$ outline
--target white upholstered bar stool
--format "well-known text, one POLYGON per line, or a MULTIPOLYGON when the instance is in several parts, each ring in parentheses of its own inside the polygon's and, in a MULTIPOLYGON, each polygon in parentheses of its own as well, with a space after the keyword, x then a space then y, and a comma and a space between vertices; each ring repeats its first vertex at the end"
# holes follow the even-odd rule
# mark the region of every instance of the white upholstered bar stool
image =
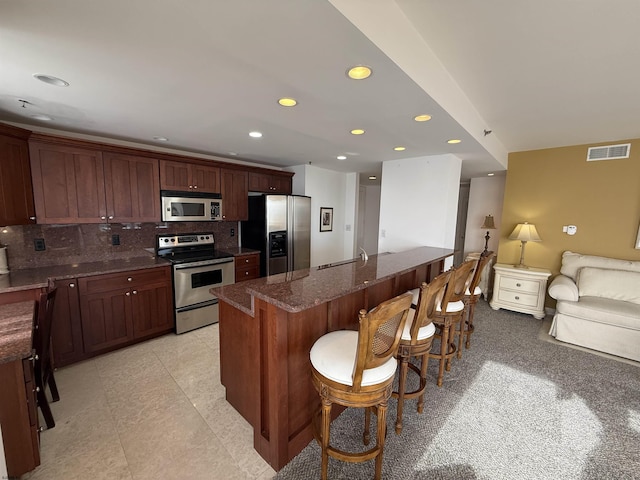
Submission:
POLYGON ((398 399, 395 432, 400 435, 402 428, 404 401, 409 399, 418 398, 417 407, 418 414, 423 411, 429 355, 436 329, 433 323, 433 318, 443 299, 447 283, 452 273, 448 271, 439 275, 428 284, 424 283, 417 289, 410 291, 417 293, 418 297, 416 303, 411 309, 403 331, 397 355, 399 366, 398 390, 393 392, 392 396, 398 399), (417 388, 410 392, 406 392, 406 381, 409 370, 415 372, 420 380, 417 388), (409 361, 412 357, 419 359, 420 368, 409 361))
MULTIPOLYGON (((474 329, 473 321, 474 317, 475 307, 483 292, 479 285, 484 270, 491 262, 496 253, 489 251, 484 251, 481 255, 478 261, 478 264, 473 274, 473 277, 469 287, 465 293, 464 301, 466 308, 466 319, 463 326, 464 330, 465 349, 470 349, 470 339, 474 329)), ((458 358, 460 358, 460 354, 462 349, 461 344, 459 347, 458 358)))
POLYGON ((451 359, 462 344, 463 327, 462 323, 465 313, 464 296, 469 286, 473 271, 477 264, 474 259, 463 263, 458 267, 449 269, 451 273, 440 308, 437 308, 433 318, 433 322, 437 330, 436 337, 440 337, 440 352, 433 351, 429 354, 430 358, 435 358, 439 360, 439 368, 436 386, 441 387, 443 382, 444 370, 450 371, 451 359), (456 334, 458 335, 458 347, 455 343, 456 334))
POLYGON ((370 311, 359 310, 359 331, 344 330, 327 333, 316 341, 310 351, 310 358, 312 366, 312 381, 321 398, 321 424, 314 423, 314 432, 321 447, 321 479, 327 480, 329 456, 346 462, 364 462, 375 458, 375 479, 381 479, 383 450, 386 431, 386 413, 388 401, 392 392, 392 385, 397 367, 395 357, 411 304, 412 295, 408 292, 382 303, 370 311), (356 453, 344 451, 329 445, 331 412, 333 402, 344 406, 366 408, 364 435, 364 444, 368 446, 370 409, 374 408, 377 415, 376 445, 363 452, 356 453))

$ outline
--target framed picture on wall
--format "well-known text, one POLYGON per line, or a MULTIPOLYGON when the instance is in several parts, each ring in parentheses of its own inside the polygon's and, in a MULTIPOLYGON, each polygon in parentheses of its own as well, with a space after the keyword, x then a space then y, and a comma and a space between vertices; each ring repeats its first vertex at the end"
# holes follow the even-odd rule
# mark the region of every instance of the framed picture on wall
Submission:
POLYGON ((332 231, 333 225, 333 208, 327 207, 320 207, 320 232, 332 231))

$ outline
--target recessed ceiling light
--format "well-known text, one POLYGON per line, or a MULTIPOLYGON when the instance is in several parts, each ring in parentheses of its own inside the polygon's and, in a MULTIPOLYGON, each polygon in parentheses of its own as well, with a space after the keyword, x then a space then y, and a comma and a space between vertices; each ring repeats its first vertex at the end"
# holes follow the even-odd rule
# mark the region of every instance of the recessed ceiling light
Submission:
POLYGON ((262 133, 257 131, 253 131, 249 133, 249 137, 250 136, 254 138, 258 138, 262 137, 262 133))
POLYGON ((46 121, 52 121, 53 119, 53 117, 47 115, 41 114, 34 114, 29 116, 37 120, 46 121))
POLYGON ((344 155, 340 155, 336 157, 338 158, 336 159, 341 160, 345 160, 348 158, 344 155))
POLYGON ((370 176, 367 178, 370 180, 375 180, 378 178, 374 175, 370 176))
POLYGON ((486 175, 490 176, 494 176, 495 174, 493 173, 489 173, 486 175))
POLYGON ((360 66, 355 66, 351 68, 346 72, 348 77, 356 80, 360 80, 368 78, 372 73, 372 71, 370 67, 362 65, 358 65, 360 66))
POLYGON ((354 135, 361 135, 365 133, 365 130, 361 129, 352 129, 350 133, 354 135))
POLYGON ((461 140, 459 139, 451 139, 446 142, 449 144, 457 144, 461 143, 461 140))
POLYGON ((424 122, 428 121, 432 118, 430 115, 426 114, 420 114, 422 115, 418 115, 413 119, 417 122, 424 122))
POLYGON ((56 86, 65 87, 69 86, 68 82, 64 80, 54 76, 43 74, 33 74, 33 77, 45 83, 56 86))
POLYGON ((281 106, 288 107, 292 107, 296 105, 297 105, 297 101, 295 99, 291 98, 285 98, 287 97, 283 98, 279 98, 278 102, 281 106))
POLYGON ((406 147, 401 146, 398 146, 394 147, 394 150, 397 151, 402 151, 406 150, 406 147))

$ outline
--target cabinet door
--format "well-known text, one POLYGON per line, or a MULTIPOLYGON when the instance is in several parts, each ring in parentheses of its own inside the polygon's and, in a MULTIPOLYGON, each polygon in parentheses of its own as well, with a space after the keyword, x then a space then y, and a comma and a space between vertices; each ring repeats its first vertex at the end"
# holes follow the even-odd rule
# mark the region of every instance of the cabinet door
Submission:
POLYGON ((106 221, 106 210, 102 153, 98 151, 65 146, 33 142, 30 146, 30 154, 36 215, 38 223, 54 224, 75 223, 101 223, 106 221))
POLYGON ((264 174, 253 172, 249 172, 248 177, 249 191, 257 192, 272 193, 269 188, 269 176, 264 174))
POLYGON ((275 193, 282 194, 291 194, 292 190, 291 177, 285 176, 275 175, 270 176, 271 180, 271 184, 275 193))
POLYGON ((28 144, 26 140, 0 134, 0 225, 18 225, 35 223, 35 214, 28 149, 28 144))
POLYGON ((108 221, 124 223, 129 222, 155 222, 160 221, 160 193, 158 160, 119 154, 103 153, 107 214, 108 221))
POLYGON ((190 191, 192 188, 190 168, 190 164, 183 162, 177 162, 162 160, 160 162, 160 186, 162 190, 169 190, 190 191))
POLYGON ((221 186, 223 206, 223 221, 229 221, 248 220, 248 175, 245 171, 221 169, 221 186))
POLYGON ((137 338, 145 337, 153 334, 171 331, 174 327, 174 321, 171 284, 168 282, 164 284, 160 284, 136 287, 132 291, 132 313, 134 329, 134 337, 137 338))
POLYGON ((81 293, 81 309, 83 340, 85 352, 89 353, 120 345, 133 339, 133 324, 131 314, 131 293, 129 289, 120 289, 113 291, 86 295, 81 293))
POLYGON ((80 305, 77 282, 76 278, 56 281, 57 290, 52 323, 52 346, 54 362, 55 367, 61 367, 81 360, 85 357, 84 352, 80 311, 80 305))
POLYGON ((201 165, 192 164, 191 167, 193 190, 210 193, 220 193, 220 168, 201 165))

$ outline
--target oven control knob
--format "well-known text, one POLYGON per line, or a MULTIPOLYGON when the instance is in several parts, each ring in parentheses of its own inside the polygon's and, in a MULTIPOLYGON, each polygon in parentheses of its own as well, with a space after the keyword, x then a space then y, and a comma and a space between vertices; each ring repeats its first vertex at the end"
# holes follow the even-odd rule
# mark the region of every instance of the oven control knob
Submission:
POLYGON ((165 238, 164 241, 166 243, 170 242, 169 241, 169 239, 165 238))
POLYGON ((175 239, 173 238, 171 238, 171 242, 175 242, 175 239))

